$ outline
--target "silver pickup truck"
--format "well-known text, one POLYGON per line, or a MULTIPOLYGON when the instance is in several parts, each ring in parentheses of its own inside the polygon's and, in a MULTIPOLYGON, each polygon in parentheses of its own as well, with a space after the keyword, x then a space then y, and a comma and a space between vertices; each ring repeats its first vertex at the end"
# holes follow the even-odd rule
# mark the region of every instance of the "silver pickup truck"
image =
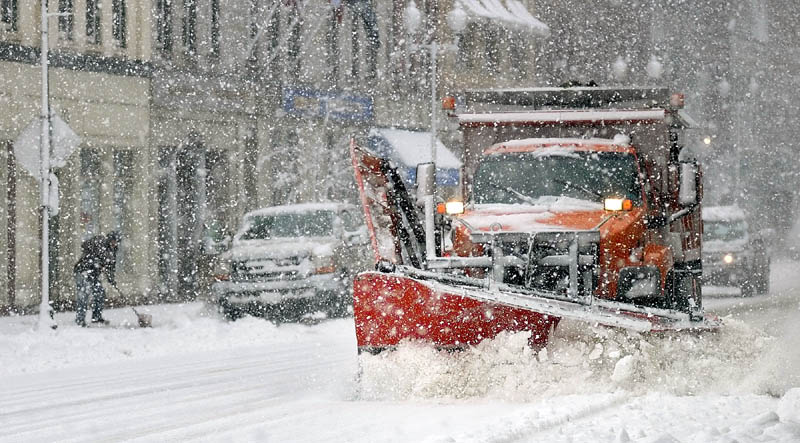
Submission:
POLYGON ((339 203, 308 203, 264 208, 245 214, 238 232, 234 236, 231 249, 223 256, 223 265, 227 271, 212 287, 212 293, 220 312, 232 321, 246 314, 261 316, 280 321, 294 321, 307 314, 321 311, 330 316, 347 316, 352 306, 352 276, 368 267, 368 236, 357 206, 339 203))

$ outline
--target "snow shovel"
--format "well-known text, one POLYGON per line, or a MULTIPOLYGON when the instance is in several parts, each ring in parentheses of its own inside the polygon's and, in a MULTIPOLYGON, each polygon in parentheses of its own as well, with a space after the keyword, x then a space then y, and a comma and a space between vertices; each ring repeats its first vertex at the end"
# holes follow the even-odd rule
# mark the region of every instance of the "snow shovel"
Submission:
MULTIPOLYGON (((131 307, 133 311, 137 317, 139 327, 144 328, 148 327, 152 327, 152 315, 144 313, 139 313, 135 308, 131 307)), ((120 289, 114 284, 110 285, 124 298, 126 298, 120 289)))
POLYGON ((138 326, 144 328, 153 326, 152 325, 152 315, 144 313, 139 313, 136 309, 132 307, 132 309, 136 315, 138 319, 138 326))

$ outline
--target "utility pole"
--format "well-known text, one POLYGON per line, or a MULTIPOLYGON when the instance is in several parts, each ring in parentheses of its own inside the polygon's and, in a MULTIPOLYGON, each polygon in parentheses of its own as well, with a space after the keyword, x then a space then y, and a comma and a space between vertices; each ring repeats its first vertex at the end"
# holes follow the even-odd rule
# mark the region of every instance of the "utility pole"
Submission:
POLYGON ((42 238, 41 251, 41 300, 38 325, 40 330, 47 328, 55 329, 57 326, 53 318, 53 313, 49 298, 49 208, 50 168, 50 149, 51 131, 49 102, 48 75, 49 48, 48 35, 48 0, 41 0, 41 88, 41 102, 40 173, 40 179, 42 238))

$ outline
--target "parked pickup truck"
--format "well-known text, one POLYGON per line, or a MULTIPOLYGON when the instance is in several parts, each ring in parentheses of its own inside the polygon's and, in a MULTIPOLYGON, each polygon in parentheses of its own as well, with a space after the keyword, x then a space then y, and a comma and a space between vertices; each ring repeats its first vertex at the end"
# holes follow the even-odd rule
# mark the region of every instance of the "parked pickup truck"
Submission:
POLYGON ((234 320, 246 314, 284 321, 297 320, 306 314, 322 311, 331 316, 346 316, 352 304, 351 285, 352 277, 366 267, 368 238, 357 208, 351 205, 339 203, 308 203, 264 208, 246 214, 223 261, 226 271, 212 287, 213 296, 221 313, 234 320))

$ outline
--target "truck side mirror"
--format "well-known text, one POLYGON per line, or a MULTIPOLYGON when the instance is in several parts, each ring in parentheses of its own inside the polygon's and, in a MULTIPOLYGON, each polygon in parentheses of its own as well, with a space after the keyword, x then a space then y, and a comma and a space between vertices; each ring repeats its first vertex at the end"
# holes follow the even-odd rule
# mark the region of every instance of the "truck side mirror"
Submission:
POLYGON ((417 189, 416 196, 418 202, 422 202, 426 196, 431 196, 435 194, 435 164, 431 162, 426 163, 417 164, 416 175, 416 181, 417 189))
POLYGON ((698 165, 694 162, 680 162, 680 169, 679 202, 681 206, 687 207, 696 205, 698 202, 698 180, 699 172, 698 165))

